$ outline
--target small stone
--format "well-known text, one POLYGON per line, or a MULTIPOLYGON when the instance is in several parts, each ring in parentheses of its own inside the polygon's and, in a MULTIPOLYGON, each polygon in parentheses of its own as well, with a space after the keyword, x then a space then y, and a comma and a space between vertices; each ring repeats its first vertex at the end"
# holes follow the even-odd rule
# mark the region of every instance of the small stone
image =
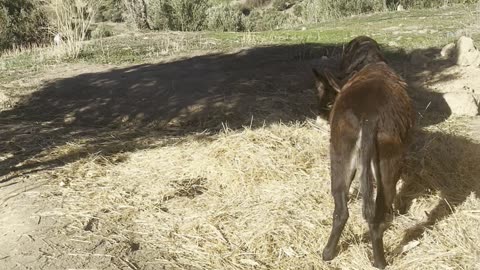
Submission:
POLYGON ((1 92, 0 93, 0 104, 2 104, 8 102, 10 99, 8 96, 1 92))
POLYGON ((403 6, 404 5, 399 4, 397 7, 397 11, 404 11, 405 10, 403 6))
POLYGON ((442 57, 447 58, 448 58, 452 57, 455 51, 456 45, 454 43, 450 43, 446 45, 442 48, 442 49, 440 53, 442 57))

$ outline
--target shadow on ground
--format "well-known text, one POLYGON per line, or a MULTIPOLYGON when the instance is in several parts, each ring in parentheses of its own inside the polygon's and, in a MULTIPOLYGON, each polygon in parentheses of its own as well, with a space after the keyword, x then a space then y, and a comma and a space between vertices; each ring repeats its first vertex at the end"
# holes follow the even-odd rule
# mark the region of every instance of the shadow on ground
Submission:
POLYGON ((5 182, 17 175, 50 168, 72 162, 92 153, 99 153, 105 156, 150 147, 152 140, 178 138, 188 134, 213 133, 227 126, 233 129, 246 125, 257 126, 274 122, 302 120, 315 114, 313 93, 308 60, 319 57, 333 51, 336 45, 311 45, 261 47, 228 54, 212 54, 183 59, 167 63, 139 65, 97 73, 82 74, 74 77, 47 82, 37 91, 11 110, 0 113, 0 149, 4 157, 0 162, 0 175, 11 174, 0 182, 5 182), (49 150, 74 142, 83 145, 83 150, 58 156, 49 154, 49 150))
POLYGON ((419 239, 427 229, 431 229, 438 222, 449 216, 455 208, 464 202, 470 196, 480 197, 480 169, 478 165, 480 161, 480 144, 467 138, 453 135, 443 131, 432 132, 428 131, 418 131, 412 148, 412 153, 406 165, 403 176, 404 183, 398 195, 396 203, 397 208, 401 214, 406 213, 412 205, 414 200, 428 195, 438 195, 437 205, 426 213, 424 220, 413 226, 406 231, 400 245, 404 245, 413 240, 419 239))
MULTIPOLYGON (((226 125, 233 130, 245 126, 257 127, 277 122, 302 121, 309 117, 315 117, 318 112, 311 73, 311 66, 336 68, 335 56, 323 62, 318 59, 330 52, 340 53, 343 44, 303 44, 259 47, 228 54, 210 54, 164 63, 139 65, 97 73, 88 73, 69 78, 50 81, 14 108, 0 113, 0 147, 3 157, 0 161, 0 183, 7 185, 12 179, 73 162, 94 153, 99 153, 106 157, 151 147, 160 139, 166 143, 171 139, 179 139, 187 135, 203 137, 216 133, 226 125), (74 143, 81 146, 74 151, 52 154, 55 149, 74 143)), ((407 54, 402 50, 387 50, 386 55, 393 67, 414 86, 410 91, 419 115, 418 126, 423 127, 444 121, 451 114, 441 95, 428 90, 423 83, 425 77, 437 74, 453 64, 449 61, 436 58, 440 49, 432 48, 407 54), (414 64, 409 60, 420 54, 429 58, 428 62, 414 64)), ((422 187, 432 186, 440 189, 446 199, 454 201, 449 191, 460 188, 457 183, 448 182, 453 178, 439 178, 442 185, 431 183, 422 183, 422 187)), ((418 143, 432 136, 449 144, 464 139, 434 134, 423 134, 417 137, 418 143)), ((461 202, 472 188, 463 187, 456 201, 461 202)), ((447 156, 436 156, 432 158, 443 158, 454 170, 460 168, 447 156)), ((424 168, 417 164, 412 171, 426 170, 435 173, 435 168, 424 168)), ((479 146, 464 142, 465 149, 479 146)), ((410 197, 421 196, 421 192, 410 192, 410 197)), ((459 155, 462 149, 453 148, 459 155)), ((478 185, 472 189, 478 193, 478 185)), ((449 77, 440 78, 445 80, 454 79, 449 77)))

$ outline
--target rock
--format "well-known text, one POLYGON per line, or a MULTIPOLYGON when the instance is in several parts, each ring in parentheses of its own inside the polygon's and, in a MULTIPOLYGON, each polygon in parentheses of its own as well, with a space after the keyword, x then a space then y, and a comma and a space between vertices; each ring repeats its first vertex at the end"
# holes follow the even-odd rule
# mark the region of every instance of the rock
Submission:
POLYGON ((449 92, 451 93, 446 93, 442 96, 448 105, 453 115, 462 116, 475 116, 479 113, 479 109, 477 103, 472 94, 468 93, 460 92, 449 92))
POLYGON ((10 97, 1 92, 0 93, 0 111, 9 107, 12 103, 12 101, 10 97))
POLYGON ((440 53, 442 57, 447 58, 449 58, 453 56, 455 52, 456 45, 454 43, 450 43, 446 45, 442 48, 442 49, 440 53))
POLYGON ((480 53, 475 47, 472 39, 464 36, 463 36, 458 39, 456 46, 457 61, 457 65, 464 66, 472 66, 470 65, 478 66, 480 63, 480 53))
POLYGON ((5 103, 9 101, 10 99, 8 96, 1 92, 0 93, 0 103, 5 103))
POLYGON ((397 11, 404 11, 405 10, 403 6, 404 5, 399 4, 397 7, 397 11))
POLYGON ((62 33, 57 33, 54 37, 54 43, 56 46, 60 46, 63 42, 63 38, 62 33))

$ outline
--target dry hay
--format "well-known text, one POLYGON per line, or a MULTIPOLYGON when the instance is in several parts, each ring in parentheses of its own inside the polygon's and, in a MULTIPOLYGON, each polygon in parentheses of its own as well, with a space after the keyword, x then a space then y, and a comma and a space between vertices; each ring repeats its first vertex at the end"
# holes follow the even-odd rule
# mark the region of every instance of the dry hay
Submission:
MULTIPOLYGON (((78 257, 83 261, 82 266, 94 266, 114 264, 133 269, 370 269, 371 247, 366 233, 367 227, 361 216, 359 203, 354 193, 349 204, 350 218, 342 237, 339 256, 330 263, 323 262, 319 254, 325 243, 330 229, 333 204, 329 189, 328 131, 315 129, 307 123, 277 124, 262 128, 234 131, 226 129, 221 134, 199 139, 195 136, 151 149, 137 151, 118 162, 95 155, 68 165, 55 172, 55 178, 62 187, 60 193, 49 199, 61 201, 69 223, 58 232, 71 240, 61 248, 68 251, 63 259, 78 257)), ((464 138, 458 134, 463 128, 455 119, 421 131, 407 165, 409 172, 405 178, 416 180, 411 186, 404 184, 402 193, 413 200, 406 214, 396 216, 385 234, 385 243, 390 269, 479 269, 480 237, 480 202, 478 198, 480 153, 478 143, 464 138)))

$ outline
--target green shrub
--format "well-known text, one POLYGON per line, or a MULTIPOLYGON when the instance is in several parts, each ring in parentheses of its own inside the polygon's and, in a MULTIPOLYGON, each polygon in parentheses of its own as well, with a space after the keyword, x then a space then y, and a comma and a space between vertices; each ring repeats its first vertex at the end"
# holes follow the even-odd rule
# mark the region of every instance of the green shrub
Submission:
POLYGON ((101 3, 95 19, 96 22, 103 22, 107 21, 116 22, 122 22, 123 18, 122 14, 124 6, 121 0, 101 0, 101 3))
POLYGON ((245 19, 245 26, 246 30, 253 31, 264 31, 277 29, 286 25, 294 25, 299 23, 298 18, 293 15, 288 13, 282 12, 272 9, 267 9, 263 10, 259 9, 254 9, 245 19))
POLYGON ((48 39, 48 19, 44 7, 40 1, 32 0, 0 0, 0 50, 11 48, 14 46, 27 46, 33 44, 38 44, 46 42, 48 39))
POLYGON ((301 17, 303 13, 303 6, 301 5, 295 5, 293 8, 293 14, 298 17, 301 17))
POLYGON ((245 6, 246 7, 251 8, 255 8, 259 7, 264 6, 272 1, 270 0, 246 0, 244 4, 245 6))
POLYGON ((165 14, 164 8, 165 0, 147 0, 147 6, 148 18, 150 22, 151 27, 155 30, 167 30, 169 29, 168 24, 168 20, 167 15, 169 14, 165 14))
POLYGON ((302 17, 305 21, 312 22, 319 22, 323 21, 327 19, 369 12, 379 11, 383 9, 383 0, 305 0, 302 2, 303 8, 302 17))
POLYGON ((111 30, 107 25, 103 24, 99 24, 91 33, 91 37, 95 39, 101 38, 108 37, 112 36, 113 34, 111 30))
POLYGON ((228 4, 221 4, 212 7, 207 10, 207 29, 215 31, 245 31, 244 18, 245 17, 239 9, 228 4))
POLYGON ((298 2, 301 2, 298 0, 273 0, 272 5, 276 10, 281 11, 288 9, 293 6, 298 2))
POLYGON ((198 0, 194 1, 188 0, 151 0, 147 2, 148 15, 154 29, 165 30, 196 31, 202 30, 206 27, 207 11, 209 7, 209 0, 198 0))

